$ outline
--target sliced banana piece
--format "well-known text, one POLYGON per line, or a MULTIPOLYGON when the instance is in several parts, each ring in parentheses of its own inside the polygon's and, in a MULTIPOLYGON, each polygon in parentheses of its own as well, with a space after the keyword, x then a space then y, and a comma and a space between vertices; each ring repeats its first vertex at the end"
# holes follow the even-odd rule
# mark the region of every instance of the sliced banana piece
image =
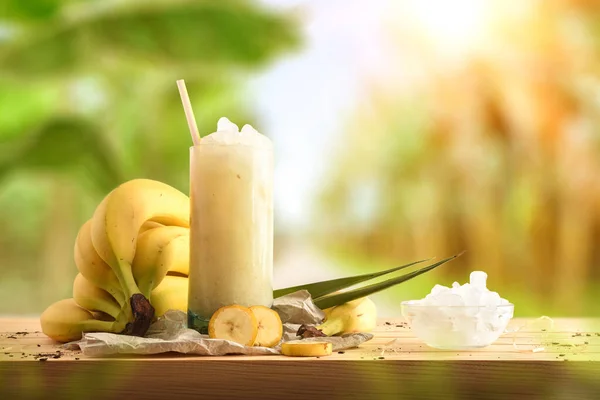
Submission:
POLYGON ((208 329, 210 338, 214 338, 230 340, 246 346, 252 346, 258 334, 258 323, 254 314, 249 308, 238 305, 231 305, 222 307, 216 311, 210 319, 208 329))
POLYGON ((260 306, 251 306, 250 309, 256 317, 258 325, 258 333, 253 346, 273 347, 282 339, 283 330, 282 322, 277 312, 267 307, 258 305, 260 306))
POLYGON ((297 341, 290 341, 282 343, 281 350, 283 355, 288 356, 308 357, 312 357, 327 356, 332 354, 332 344, 328 342, 306 342, 299 340, 297 341))

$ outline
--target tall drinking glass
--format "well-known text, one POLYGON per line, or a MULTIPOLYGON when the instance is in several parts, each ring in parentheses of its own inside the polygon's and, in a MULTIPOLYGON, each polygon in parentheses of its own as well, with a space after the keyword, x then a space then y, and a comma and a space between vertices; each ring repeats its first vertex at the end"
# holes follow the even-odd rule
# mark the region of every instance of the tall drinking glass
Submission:
MULTIPOLYGON (((224 141, 203 139, 200 144, 190 148, 190 198, 191 204, 188 326, 205 334, 211 316, 220 307, 235 304, 244 306, 263 305, 268 307, 272 306, 273 244, 273 148, 269 139, 255 131, 247 135, 259 135, 255 140, 246 136, 244 141, 224 141)), ((219 135, 219 131, 211 135, 219 135)))

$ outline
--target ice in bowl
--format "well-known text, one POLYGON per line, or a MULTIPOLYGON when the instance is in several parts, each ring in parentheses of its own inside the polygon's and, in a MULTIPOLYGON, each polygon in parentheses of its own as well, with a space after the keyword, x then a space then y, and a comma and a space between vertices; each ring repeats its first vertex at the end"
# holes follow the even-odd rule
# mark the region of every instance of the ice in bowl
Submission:
POLYGON ((504 299, 496 292, 491 291, 486 287, 487 273, 480 271, 473 271, 470 275, 470 282, 462 285, 455 281, 451 287, 435 285, 427 296, 423 299, 402 302, 402 313, 409 323, 414 334, 428 345, 435 348, 452 350, 469 349, 485 347, 495 342, 504 331, 513 315, 514 307, 508 300, 504 299))

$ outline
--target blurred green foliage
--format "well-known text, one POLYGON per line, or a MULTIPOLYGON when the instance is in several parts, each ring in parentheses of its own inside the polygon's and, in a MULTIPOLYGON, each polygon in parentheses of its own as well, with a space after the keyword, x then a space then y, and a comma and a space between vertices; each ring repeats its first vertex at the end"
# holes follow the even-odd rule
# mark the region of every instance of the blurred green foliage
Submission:
POLYGON ((40 312, 50 302, 70 295, 72 278, 77 273, 71 255, 76 232, 105 194, 121 182, 139 177, 161 180, 188 193, 188 148, 191 143, 175 81, 184 77, 196 112, 200 132, 211 133, 215 122, 221 115, 255 124, 254 110, 244 104, 244 82, 250 74, 261 69, 281 54, 298 48, 300 41, 298 22, 293 15, 285 15, 250 1, 236 0, 220 2, 179 1, 37 1, 5 0, 0 7, 0 220, 3 226, 0 259, 0 313, 40 312), (18 292, 19 302, 9 301, 18 292))

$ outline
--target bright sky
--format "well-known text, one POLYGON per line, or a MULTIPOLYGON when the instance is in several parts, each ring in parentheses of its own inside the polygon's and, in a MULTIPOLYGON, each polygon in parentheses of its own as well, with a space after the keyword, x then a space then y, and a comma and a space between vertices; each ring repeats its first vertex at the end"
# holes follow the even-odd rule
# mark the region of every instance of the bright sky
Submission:
POLYGON ((493 5, 503 3, 496 0, 455 0, 448 2, 433 0, 383 0, 377 1, 349 0, 261 0, 271 7, 296 12, 303 16, 305 47, 298 53, 277 62, 252 83, 250 97, 257 110, 262 125, 258 129, 269 135, 274 141, 276 149, 275 203, 278 223, 287 228, 301 228, 310 222, 307 217, 322 174, 331 166, 330 155, 336 151, 336 143, 343 139, 344 123, 350 121, 348 116, 360 109, 361 103, 367 105, 368 98, 360 94, 361 85, 366 79, 382 81, 389 90, 407 94, 410 85, 428 79, 419 51, 413 53, 401 43, 413 43, 417 36, 426 40, 441 61, 443 70, 466 61, 465 55, 485 47, 486 26, 491 25, 491 17, 495 14, 493 5))
MULTIPOLYGON (((277 222, 286 228, 298 228, 306 226, 308 213, 322 174, 330 165, 329 155, 335 152, 336 135, 343 133, 345 116, 353 112, 358 103, 359 77, 364 71, 376 68, 384 58, 381 46, 380 15, 383 10, 366 1, 295 1, 287 0, 284 7, 297 7, 304 17, 305 46, 303 50, 275 64, 251 84, 251 98, 256 107, 262 124, 258 129, 273 138, 276 150, 275 195, 277 222)), ((270 0, 265 3, 281 5, 281 1, 270 0)))

